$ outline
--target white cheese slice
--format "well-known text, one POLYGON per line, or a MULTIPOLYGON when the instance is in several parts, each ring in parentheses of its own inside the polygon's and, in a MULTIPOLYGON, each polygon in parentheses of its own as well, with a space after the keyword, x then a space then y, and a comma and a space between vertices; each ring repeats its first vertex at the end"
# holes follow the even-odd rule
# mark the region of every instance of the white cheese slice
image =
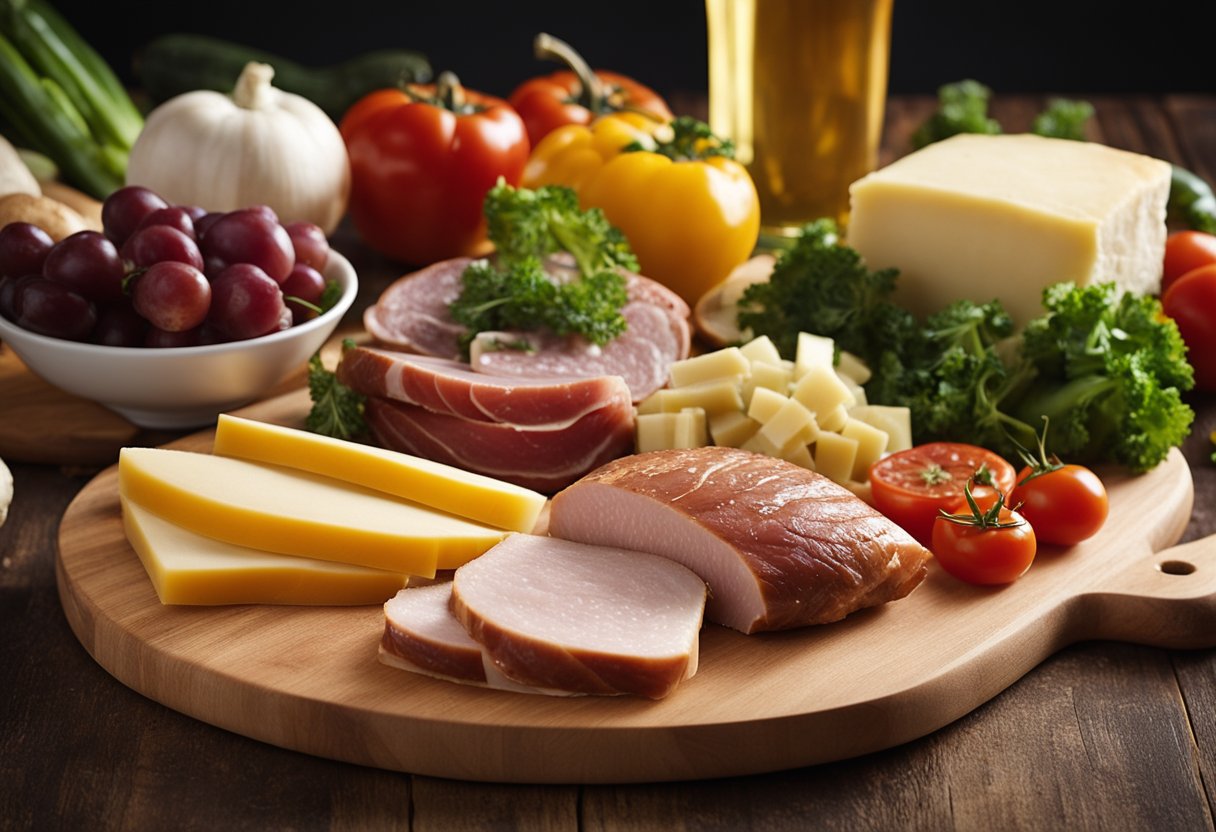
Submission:
POLYGON ((1085 285, 1106 281, 1140 294, 1159 290, 1166 233, 1165 214, 1171 175, 1170 165, 1164 161, 1094 143, 1020 135, 963 135, 934 143, 852 183, 848 244, 859 252, 870 269, 898 268, 896 300, 922 317, 964 297, 980 303, 999 298, 1019 326, 1042 313, 1042 289, 1063 280, 1085 285))

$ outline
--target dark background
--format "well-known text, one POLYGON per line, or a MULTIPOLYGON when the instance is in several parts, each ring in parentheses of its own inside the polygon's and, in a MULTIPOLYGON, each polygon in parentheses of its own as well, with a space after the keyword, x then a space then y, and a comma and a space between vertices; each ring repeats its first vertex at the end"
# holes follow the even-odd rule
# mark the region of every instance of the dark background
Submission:
MULTIPOLYGON (((366 49, 404 47, 426 53, 436 71, 451 68, 469 88, 504 95, 525 78, 556 68, 533 59, 530 40, 542 29, 573 44, 595 67, 618 70, 648 83, 665 95, 703 92, 706 87, 706 32, 703 0, 611 0, 596 2, 533 0, 494 3, 333 1, 324 3, 214 0, 148 3, 125 0, 60 0, 54 4, 95 45, 128 82, 132 79, 132 60, 140 45, 158 34, 179 31, 207 34, 253 45, 314 66, 340 61, 366 49)), ((893 93, 933 93, 940 84, 972 76, 1000 92, 1210 92, 1216 90, 1215 42, 1194 15, 1212 3, 1174 0, 1149 4, 1031 0, 998 3, 895 0, 889 89, 893 93)))

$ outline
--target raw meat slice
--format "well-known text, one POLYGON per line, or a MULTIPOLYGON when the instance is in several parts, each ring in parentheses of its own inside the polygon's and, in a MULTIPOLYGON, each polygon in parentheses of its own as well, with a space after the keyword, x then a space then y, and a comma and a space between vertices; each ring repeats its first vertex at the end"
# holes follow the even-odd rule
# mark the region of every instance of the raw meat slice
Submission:
POLYGON ((700 578, 674 561, 635 551, 586 545, 534 535, 514 534, 476 560, 457 570, 453 583, 451 606, 455 617, 507 675, 523 684, 590 694, 634 694, 656 699, 669 695, 683 679, 695 674, 706 587, 700 578))
POLYGON ((392 667, 456 682, 518 692, 554 695, 571 695, 567 692, 520 685, 503 674, 487 656, 482 646, 472 638, 450 611, 451 585, 450 581, 400 591, 384 605, 385 627, 378 651, 379 661, 392 667))
POLYGON ((634 412, 628 396, 619 398, 562 428, 528 428, 506 424, 469 420, 373 395, 366 400, 365 419, 374 438, 382 447, 427 458, 546 493, 555 492, 606 461, 633 450, 634 412))
POLYGON ((396 280, 385 289, 375 304, 366 309, 363 317, 364 327, 378 343, 408 351, 452 359, 461 358, 459 339, 465 328, 451 319, 448 308, 461 292, 461 275, 471 262, 472 258, 456 258, 439 262, 396 280))
POLYGON ((623 334, 601 348, 578 336, 558 336, 550 332, 482 332, 475 337, 471 345, 471 366, 479 372, 498 376, 531 377, 561 376, 574 378, 618 375, 624 378, 635 402, 639 402, 667 383, 671 363, 689 356, 690 328, 686 319, 674 315, 664 307, 641 301, 631 301, 621 310, 629 326, 623 334), (528 349, 504 348, 500 345, 522 343, 529 344, 528 349))
POLYGON ((475 372, 467 364, 453 360, 366 347, 357 347, 344 352, 337 369, 338 380, 364 395, 384 397, 471 420, 507 423, 519 426, 545 426, 551 429, 566 427, 592 412, 619 401, 631 402, 629 389, 621 377, 609 376, 582 379, 562 378, 499 378, 475 372))
POLYGON ((592 544, 616 546, 661 554, 686 565, 704 579, 711 589, 706 619, 748 633, 834 622, 857 610, 904 597, 923 580, 930 553, 903 530, 847 490, 810 470, 763 455, 722 446, 646 453, 609 462, 556 495, 551 502, 548 530, 551 535, 592 544))
MULTIPOLYGON (((468 258, 457 258, 437 263, 396 280, 383 291, 376 303, 364 312, 364 327, 382 345, 412 352, 452 359, 461 358, 459 340, 465 328, 451 319, 448 306, 461 294, 461 275, 472 261, 468 258)), ((627 295, 631 303, 647 304, 663 311, 670 335, 663 335, 664 342, 673 339, 680 345, 679 358, 687 357, 690 338, 689 307, 676 293, 656 281, 633 273, 625 272, 627 295)), ((572 258, 567 255, 555 255, 547 259, 546 271, 558 279, 572 279, 575 275, 572 258)))

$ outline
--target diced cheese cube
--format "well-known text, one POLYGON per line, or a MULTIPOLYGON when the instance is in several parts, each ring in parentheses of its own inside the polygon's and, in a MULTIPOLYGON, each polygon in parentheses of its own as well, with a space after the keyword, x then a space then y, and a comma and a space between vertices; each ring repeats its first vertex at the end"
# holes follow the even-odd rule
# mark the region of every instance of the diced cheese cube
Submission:
POLYGON ((756 433, 762 425, 741 411, 727 411, 722 413, 708 415, 708 426, 710 435, 715 445, 731 447, 739 447, 756 433))
POLYGON ((837 434, 824 432, 816 442, 813 457, 816 471, 838 483, 850 481, 858 446, 857 440, 837 434))
POLYGON ((706 446, 709 442, 706 413, 702 408, 686 408, 677 414, 672 447, 677 448, 694 448, 706 446))
POLYGON ((795 399, 787 398, 782 406, 766 420, 760 432, 776 446, 783 448, 796 438, 808 437, 802 440, 802 445, 817 438, 819 432, 814 415, 795 399))
POLYGON ((839 355, 839 360, 836 366, 837 373, 859 386, 866 384, 872 376, 872 372, 862 359, 847 351, 842 350, 839 355))
POLYGON ((796 442, 784 449, 781 454, 781 458, 800 466, 809 470, 815 470, 813 459, 808 446, 800 442, 796 442))
POLYGON ((361 605, 382 604, 408 583, 408 575, 372 568, 266 552, 230 544, 188 531, 160 518, 126 498, 120 500, 125 534, 149 575, 161 604, 171 605, 287 604, 292 605, 361 605))
POLYGON ((155 448, 127 447, 120 451, 118 470, 119 493, 160 517, 190 531, 247 548, 353 564, 430 577, 439 569, 454 568, 481 554, 504 538, 508 533, 378 491, 307 472, 225 456, 155 448))
POLYGON ((739 446, 741 449, 758 453, 774 457, 780 457, 783 451, 782 447, 775 444, 766 436, 759 431, 739 446))
POLYGON ((790 398, 778 392, 765 388, 757 388, 753 393, 748 406, 747 415, 758 422, 767 423, 781 408, 790 398))
POLYGON ((861 405, 849 409, 849 416, 862 421, 888 433, 888 443, 886 451, 892 453, 912 447, 912 439, 910 409, 905 406, 871 405, 861 405))
POLYGON ((723 379, 728 379, 736 382, 750 371, 750 362, 738 347, 730 347, 673 362, 670 367, 670 379, 672 387, 680 387, 723 379))
POLYGON ((800 379, 813 367, 821 366, 832 370, 834 364, 834 353, 835 347, 833 339, 826 337, 800 331, 797 341, 794 374, 794 379, 800 379))
POLYGON ((664 390, 657 390, 636 405, 634 409, 635 415, 653 414, 662 412, 662 399, 659 394, 664 390))
POLYGON ((886 432, 855 418, 849 418, 840 431, 841 436, 854 439, 859 443, 850 479, 860 482, 868 481, 869 468, 885 452, 889 438, 886 432))
POLYGON ((730 379, 720 379, 686 386, 659 390, 653 395, 657 398, 660 411, 674 413, 690 408, 700 408, 707 413, 716 413, 731 410, 742 410, 743 402, 738 382, 730 379))
POLYGON ((513 531, 531 532, 547 498, 538 492, 448 465, 397 452, 222 413, 218 418, 213 448, 216 454, 296 468, 387 493, 466 518, 513 531))
POLYGON ((765 335, 753 339, 739 348, 741 352, 753 365, 757 363, 772 365, 780 365, 782 361, 780 354, 776 346, 769 336, 765 335))
POLYGON ((820 428, 834 430, 825 425, 823 415, 827 414, 839 406, 853 404, 853 394, 846 383, 838 376, 830 364, 818 364, 810 367, 799 379, 791 395, 819 417, 820 428))
POLYGON ((852 183, 848 243, 859 252, 870 269, 894 267, 900 270, 895 300, 923 317, 963 298, 983 303, 997 297, 1019 326, 1042 314, 1042 288, 1063 280, 1086 284, 1109 281, 1135 293, 1153 293, 1159 289, 1166 233, 1165 210, 1171 179, 1171 165, 1161 160, 1095 143, 1021 135, 981 135, 962 134, 930 145, 852 183))
POLYGON ((847 422, 849 415, 848 408, 843 403, 832 408, 825 413, 817 414, 816 418, 821 430, 837 433, 842 429, 847 422))
POLYGON ((792 378, 790 370, 780 364, 767 364, 753 361, 751 374, 743 384, 742 393, 744 401, 750 404, 751 398, 756 388, 766 388, 784 395, 788 395, 792 378))
POLYGON ((678 414, 667 412, 639 414, 635 420, 635 450, 639 453, 669 449, 673 447, 676 425, 678 414))

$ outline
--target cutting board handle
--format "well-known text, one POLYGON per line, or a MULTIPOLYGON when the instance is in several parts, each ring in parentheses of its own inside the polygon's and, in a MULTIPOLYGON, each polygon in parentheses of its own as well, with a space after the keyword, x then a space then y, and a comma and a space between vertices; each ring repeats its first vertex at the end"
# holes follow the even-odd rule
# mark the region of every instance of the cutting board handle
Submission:
POLYGON ((1188 649, 1216 647, 1216 534, 1159 551, 1133 561, 1101 583, 1099 588, 1079 596, 1078 622, 1091 638, 1116 640, 1167 648, 1188 649))

